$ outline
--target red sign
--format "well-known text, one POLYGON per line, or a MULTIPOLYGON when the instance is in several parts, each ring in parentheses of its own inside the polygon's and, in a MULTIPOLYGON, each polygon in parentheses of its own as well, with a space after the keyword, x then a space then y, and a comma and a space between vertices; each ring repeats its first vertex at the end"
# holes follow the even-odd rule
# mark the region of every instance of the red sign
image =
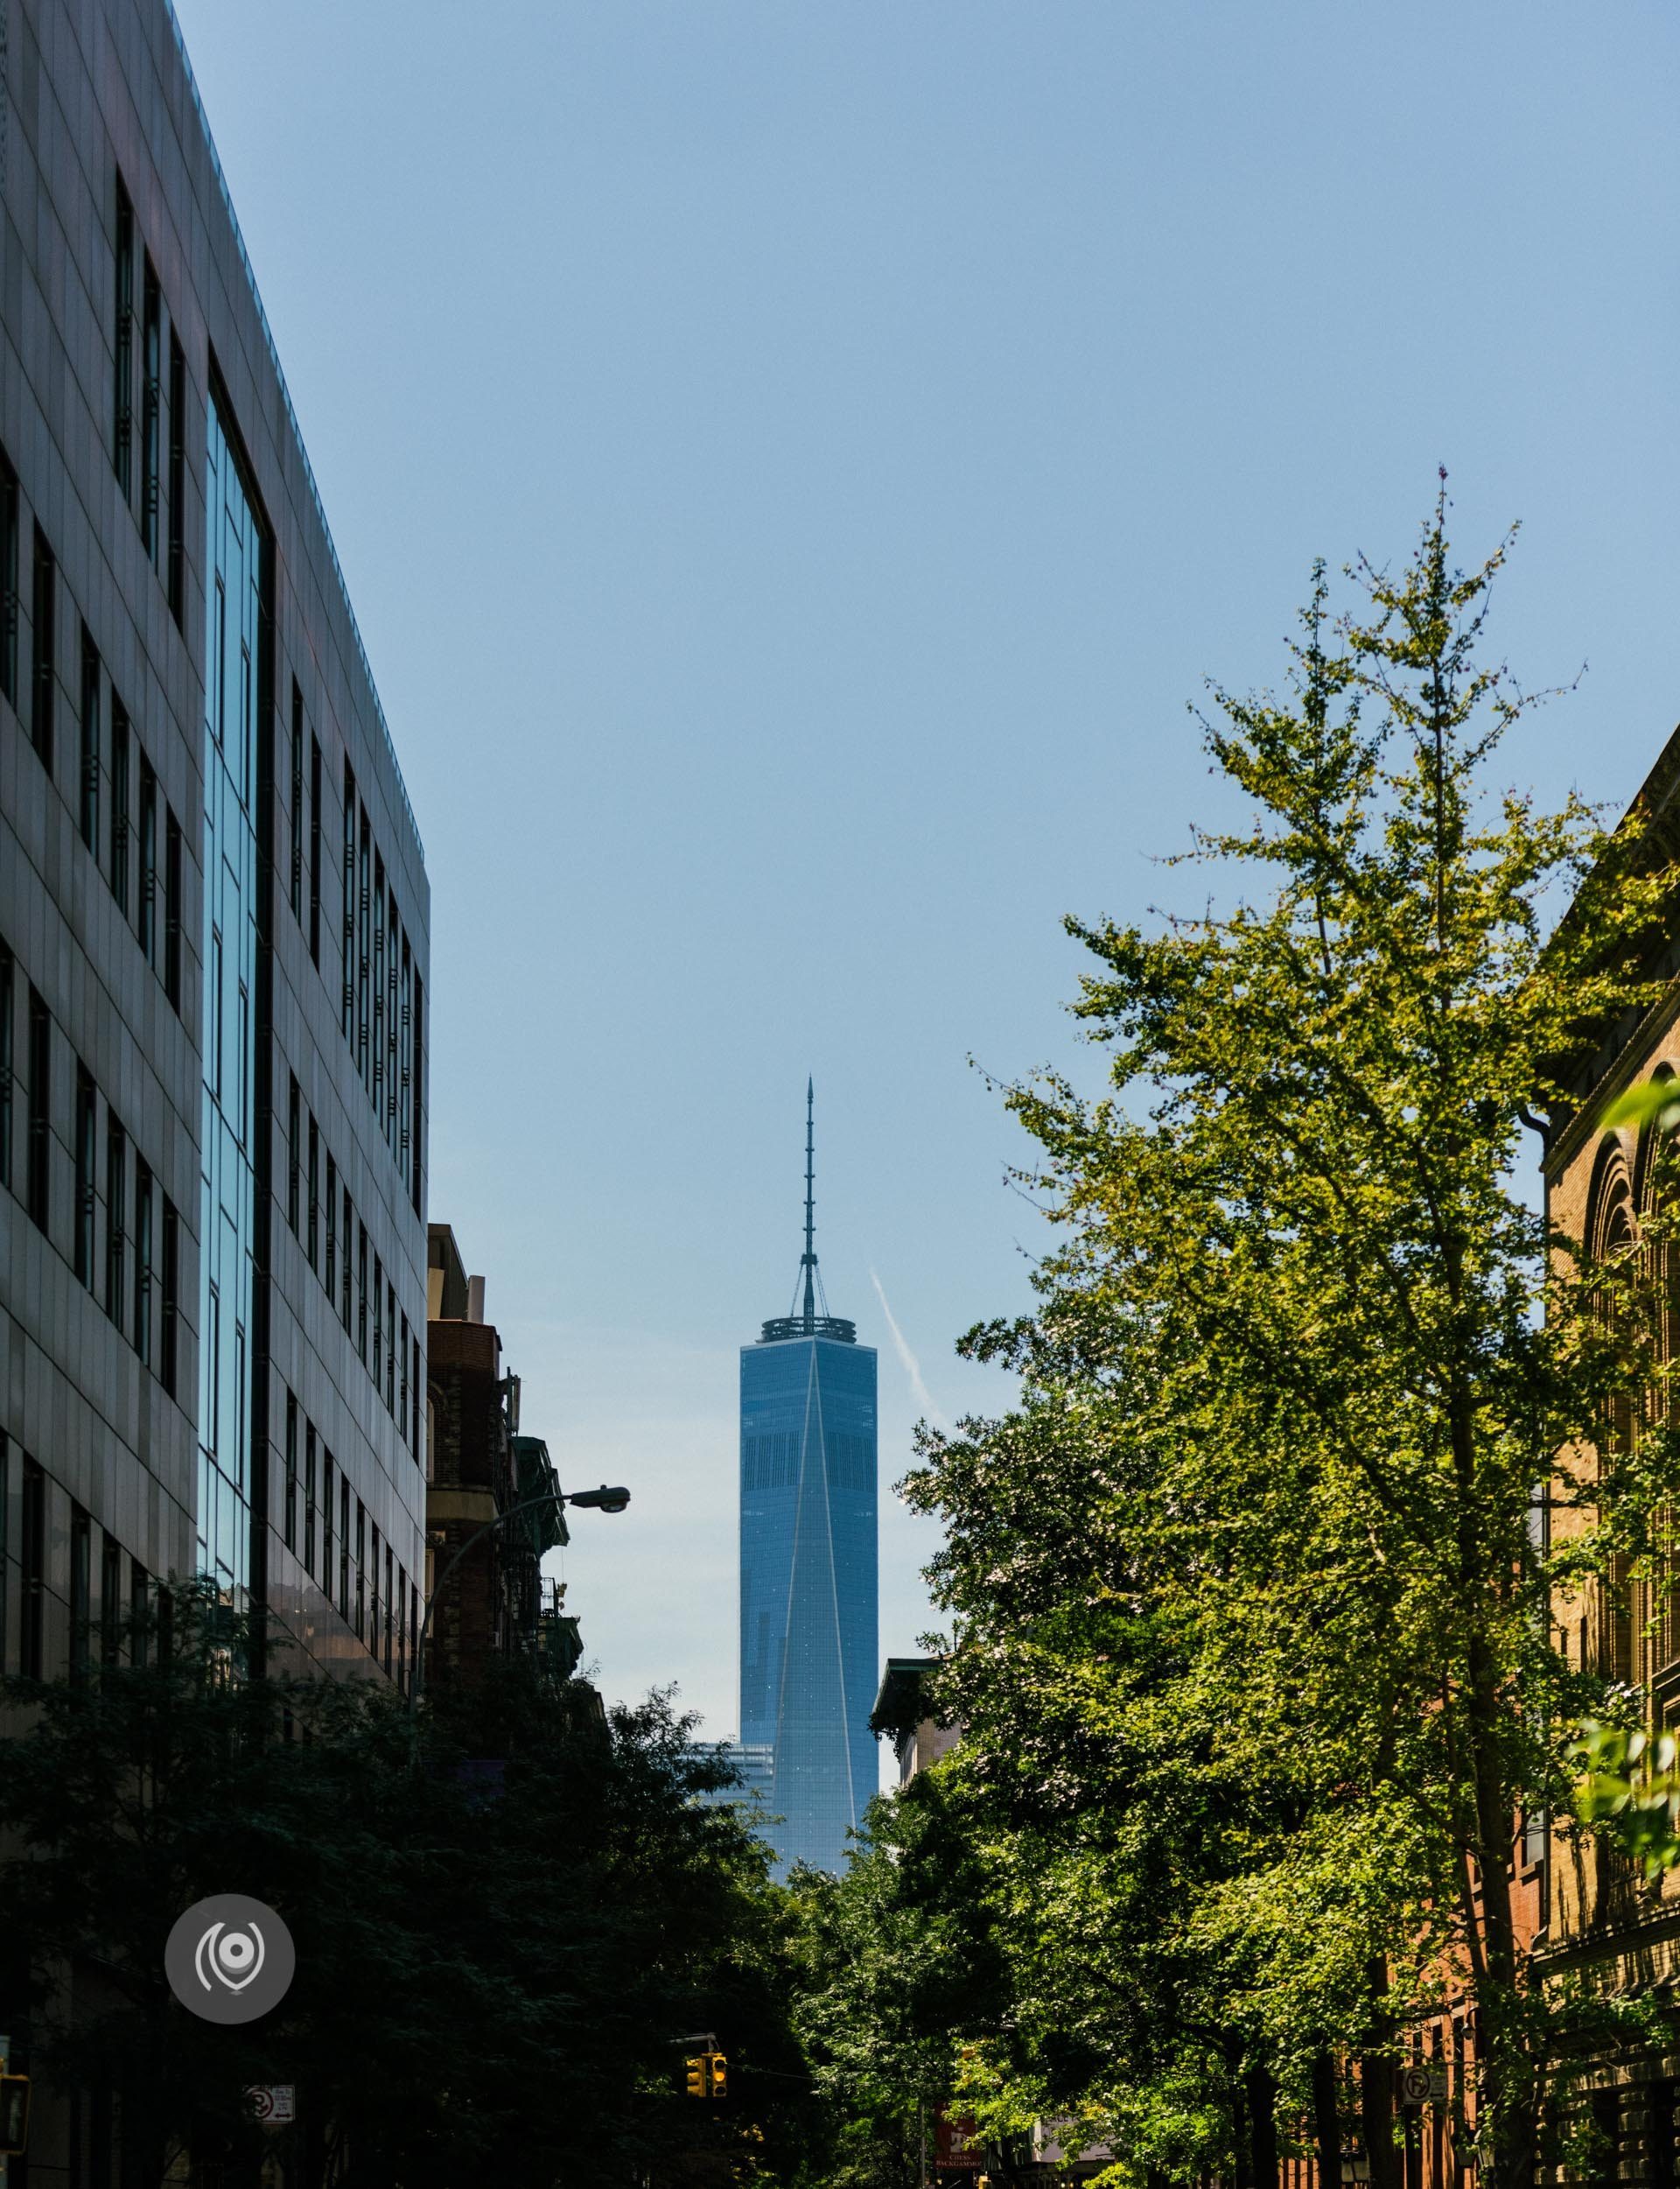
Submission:
POLYGON ((984 2166, 984 2149, 972 2122, 965 2117, 953 2117, 943 2104, 936 2109, 934 2164, 935 2171, 942 2172, 979 2172, 984 2166))

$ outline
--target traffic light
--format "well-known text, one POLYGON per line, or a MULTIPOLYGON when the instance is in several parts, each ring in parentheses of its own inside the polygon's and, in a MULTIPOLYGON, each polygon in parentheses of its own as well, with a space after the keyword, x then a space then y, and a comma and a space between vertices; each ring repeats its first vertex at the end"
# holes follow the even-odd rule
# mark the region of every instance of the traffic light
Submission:
POLYGON ((27 2076, 0 2073, 0 2157, 22 2155, 26 2148, 30 2082, 27 2076))
POLYGON ((707 2055, 689 2056, 685 2060, 687 2094, 692 2098, 704 2098, 708 2094, 707 2055))
POLYGON ((715 2099, 724 2099, 727 2091, 727 2062, 724 2054, 714 2051, 709 2055, 710 2075, 710 2094, 715 2099))

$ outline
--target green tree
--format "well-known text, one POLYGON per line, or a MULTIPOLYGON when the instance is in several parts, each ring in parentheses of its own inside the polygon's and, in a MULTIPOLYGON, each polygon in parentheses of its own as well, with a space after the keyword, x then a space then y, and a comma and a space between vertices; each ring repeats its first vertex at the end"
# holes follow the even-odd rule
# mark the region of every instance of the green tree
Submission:
POLYGON ((957 1626, 944 1698, 968 1729, 959 1770, 991 1797, 999 1866, 1015 1870, 1017 2027, 1001 2083, 1033 2108, 1088 2095, 1140 2164, 1193 2172, 1197 2135, 1244 2136, 1241 2163, 1264 2172, 1275 2078, 1333 2130, 1332 2052, 1362 2053, 1368 2131, 1380 2181, 1389 2153, 1385 2072, 1399 2022, 1428 2006, 1454 1958, 1477 2019, 1482 2159, 1502 2189, 1529 2183, 1549 2045, 1544 2001, 1524 1983, 1510 1865, 1516 1819, 1566 1795, 1555 1727, 1587 1707, 1591 1687, 1552 1650, 1547 1606, 1557 1568, 1535 1516, 1558 1453, 1588 1456, 1553 1494, 1591 1502, 1604 1521, 1570 1550, 1570 1573, 1606 1569, 1613 1543, 1639 1548, 1676 1473, 1668 1430, 1623 1450, 1605 1425, 1652 1373, 1648 1321, 1632 1273, 1589 1272, 1521 1189, 1532 1126, 1571 1111, 1571 1074, 1608 1023, 1655 993, 1645 951, 1673 885, 1630 831, 1608 838, 1578 799, 1550 814, 1490 780, 1500 742, 1530 703, 1480 649, 1501 551, 1467 573, 1452 565, 1443 495, 1399 574, 1359 565, 1362 606, 1335 624, 1319 571, 1282 696, 1215 693, 1206 744, 1251 822, 1201 838, 1191 857, 1212 866, 1208 909, 1152 929, 1069 923, 1097 958, 1075 1010, 1111 1056, 1114 1094, 1091 1103, 1054 1076, 1007 1091, 1040 1154, 1029 1177, 1062 1237, 1039 1270, 1034 1314, 971 1332, 964 1349, 1020 1374, 1018 1410, 927 1441, 911 1498, 948 1524, 934 1583, 957 1626), (1054 2056, 1070 2019, 1118 2059, 1110 2074, 1054 2056))
POLYGON ((967 2033, 997 2029, 1009 2002, 1006 1973, 995 1941, 985 1875, 942 1774, 921 1774, 900 1793, 872 1803, 861 1842, 842 1876, 795 1869, 788 1885, 796 1973, 795 2026, 838 2132, 828 2180, 859 2189, 912 2189, 925 2178, 940 2106, 956 2087, 958 2049, 967 2033))
POLYGON ((662 1699, 601 1715, 586 1687, 545 1681, 521 1665, 422 1721, 417 1754, 401 1700, 378 1682, 245 1680, 237 1674, 248 1638, 204 1591, 178 1593, 171 1649, 57 1683, 6 1682, 6 1697, 32 1721, 0 1749, 0 1936, 24 1946, 33 1979, 32 2051, 38 2071, 63 2086, 116 2091, 134 2180, 158 2184, 181 2150, 249 2177, 262 2147, 242 2095, 256 2081, 295 2082, 301 2117, 293 2150, 305 2180, 420 2189, 490 2178, 520 2185, 794 2174, 811 2140, 812 2107, 792 2030, 780 1912, 760 1850, 732 1810, 697 1802, 719 1778, 662 1699), (181 1910, 219 1890, 252 1892, 284 1915, 298 1946, 298 1973, 284 2003, 265 2020, 233 2031, 200 2022, 171 2000, 163 1975, 163 1940, 181 1910), (680 2037, 715 2029, 734 2066, 732 2105, 700 2109, 682 2096, 680 2037))

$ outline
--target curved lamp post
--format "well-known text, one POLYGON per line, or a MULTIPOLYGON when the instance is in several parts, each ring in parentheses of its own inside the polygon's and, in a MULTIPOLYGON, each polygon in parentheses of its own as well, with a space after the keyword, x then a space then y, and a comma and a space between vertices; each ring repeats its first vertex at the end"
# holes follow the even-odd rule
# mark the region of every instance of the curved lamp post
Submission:
POLYGON ((425 1646, 435 1608, 451 1576, 464 1558, 480 1540, 518 1516, 542 1507, 570 1505, 618 1514, 628 1506, 631 1494, 627 1488, 602 1485, 598 1489, 571 1493, 546 1492, 513 1505, 478 1528, 453 1554, 429 1595, 416 1641, 414 1667, 409 1698, 410 1714, 416 1715, 424 1680, 425 1646))

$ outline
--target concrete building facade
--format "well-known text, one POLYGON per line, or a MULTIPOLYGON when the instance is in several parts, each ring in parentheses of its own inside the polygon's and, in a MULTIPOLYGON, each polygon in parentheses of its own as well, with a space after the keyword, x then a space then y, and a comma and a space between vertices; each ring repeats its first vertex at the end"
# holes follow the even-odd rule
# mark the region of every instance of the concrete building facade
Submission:
POLYGON ((9 12, 0 291, 0 1665, 51 1673, 162 1577, 212 1575, 226 1603, 264 1615, 270 1645, 302 1663, 402 1678, 411 1646, 422 1551, 429 890, 419 836, 179 32, 167 0, 14 0, 9 12))

